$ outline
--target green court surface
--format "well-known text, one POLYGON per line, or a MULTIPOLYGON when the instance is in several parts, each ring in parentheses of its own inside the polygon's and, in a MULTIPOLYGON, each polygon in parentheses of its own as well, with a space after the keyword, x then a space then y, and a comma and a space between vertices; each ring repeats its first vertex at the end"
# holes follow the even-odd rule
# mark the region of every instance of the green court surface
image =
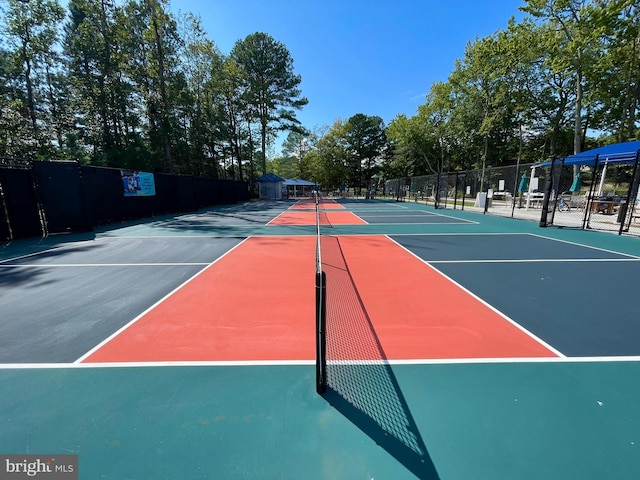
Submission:
MULTIPOLYGON (((321 396, 315 392, 314 303, 292 297, 298 287, 313 297, 313 249, 309 249, 309 268, 292 262, 294 245, 305 255, 316 228, 312 225, 265 225, 292 207, 292 202, 251 203, 107 228, 92 234, 11 243, 0 247, 0 454, 78 454, 80 479, 291 479, 568 480, 635 479, 640 477, 640 349, 635 290, 640 256, 639 239, 594 232, 540 228, 534 223, 394 202, 351 202, 340 204, 369 223, 361 225, 322 225, 322 234, 342 243, 344 259, 371 330, 340 339, 340 343, 361 349, 362 361, 334 360, 334 368, 346 381, 321 396), (108 361, 109 344, 141 349, 172 336, 189 346, 184 360, 163 360, 160 346, 158 361, 108 361), (237 346, 246 356, 220 359, 217 341, 250 338, 257 328, 264 332, 261 344, 237 346), (264 289, 259 297, 248 292, 244 300, 221 305, 232 283, 264 289), (466 313, 465 324, 448 325, 465 303, 477 309, 477 315, 466 313), (525 354, 536 341, 547 352, 535 357, 525 354), (178 337, 197 324, 193 345, 178 337), (274 265, 281 267, 277 283, 267 280, 274 265), (387 264, 392 254, 403 262, 397 271, 387 264), (484 318, 505 323, 492 329, 482 324, 484 318), (308 335, 308 349, 290 344, 308 335), (277 238, 300 237, 300 242, 285 244, 277 238), (191 355, 204 352, 206 360, 190 361, 191 355), (495 332, 512 335, 501 343, 495 332), (103 347, 102 361, 90 360, 103 347), (450 305, 441 297, 454 291, 450 305), (94 296, 86 280, 96 283, 94 296), (244 325, 243 312, 253 312, 244 325)), ((344 321, 356 314, 345 304, 344 321)))
MULTIPOLYGON (((640 470, 640 390, 635 379, 639 378, 640 368, 637 362, 607 362, 603 363, 538 363, 395 365, 393 369, 427 451, 398 460, 375 442, 385 445, 384 435, 366 435, 356 423, 313 392, 313 366, 84 368, 11 370, 0 371, 3 394, 1 451, 78 453, 80 478, 131 479, 303 478, 316 479, 416 478, 411 472, 423 470, 422 478, 461 479, 478 478, 505 479, 633 479, 640 470)), ((369 399, 382 405, 394 399, 369 399)))

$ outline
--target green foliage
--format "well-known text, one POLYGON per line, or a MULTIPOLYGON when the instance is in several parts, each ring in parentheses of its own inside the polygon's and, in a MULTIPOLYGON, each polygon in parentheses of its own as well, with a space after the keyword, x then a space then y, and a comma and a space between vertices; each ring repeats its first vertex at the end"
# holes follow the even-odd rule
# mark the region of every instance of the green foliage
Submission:
POLYGON ((283 178, 299 178, 300 176, 299 160, 295 157, 288 156, 286 157, 276 157, 271 161, 267 161, 267 170, 283 178))
POLYGON ((337 120, 327 132, 319 138, 314 148, 305 155, 304 160, 304 167, 300 170, 310 174, 309 180, 314 181, 319 184, 321 189, 326 190, 335 190, 346 184, 346 180, 347 170, 346 165, 348 156, 347 149, 344 139, 346 128, 344 122, 337 120))
POLYGON ((221 53, 192 13, 177 18, 168 11, 168 0, 71 0, 64 9, 58 0, 0 0, 0 156, 39 159, 75 159, 79 162, 146 170, 253 179, 266 171, 271 144, 281 131, 289 131, 280 156, 271 160, 268 167, 280 175, 317 181, 325 188, 367 188, 373 174, 394 177, 543 160, 607 142, 637 139, 640 134, 640 14, 638 0, 525 0, 522 9, 527 16, 486 37, 470 42, 447 79, 433 84, 414 116, 398 115, 386 127, 380 117, 359 113, 317 132, 308 132, 295 116, 308 102, 300 90, 301 78, 294 71, 293 60, 286 46, 262 31, 238 40, 229 55, 221 53), (590 128, 603 133, 597 141, 586 137, 590 128))
POLYGON ((0 0, 0 11, 4 14, 0 34, 0 156, 32 158, 64 158, 97 165, 237 178, 256 177, 254 161, 267 162, 264 154, 276 132, 284 130, 304 132, 294 113, 308 102, 298 88, 302 78, 293 72, 293 61, 284 45, 265 34, 254 34, 239 42, 232 55, 225 57, 207 36, 198 17, 189 13, 178 19, 168 11, 168 0, 70 0, 66 11, 54 0, 0 0))
POLYGON ((595 146, 585 135, 590 128, 614 133, 618 141, 631 140, 637 134, 640 85, 640 27, 637 0, 617 0, 606 2, 595 0, 528 0, 522 8, 529 16, 518 22, 512 19, 506 29, 468 44, 463 57, 455 62, 455 67, 447 81, 435 83, 415 116, 398 115, 390 124, 387 131, 393 153, 384 165, 385 176, 415 175, 476 167, 539 161, 576 152, 586 143, 595 146))
POLYGON ((385 127, 382 117, 356 114, 345 123, 342 139, 346 153, 347 184, 354 187, 359 194, 361 188, 366 188, 370 182, 371 177, 377 172, 376 166, 381 162, 387 143, 385 127))
POLYGON ((0 103, 3 107, 0 122, 3 132, 0 136, 0 156, 17 156, 29 158, 51 158, 55 143, 60 147, 62 142, 61 131, 65 112, 61 111, 57 96, 61 95, 56 62, 59 60, 55 50, 59 40, 58 35, 60 23, 64 16, 64 11, 56 0, 34 0, 26 3, 16 0, 7 0, 2 24, 0 29, 3 33, 2 39, 7 49, 1 52, 0 74, 3 87, 0 88, 0 103), (47 138, 51 130, 54 134, 54 138, 47 138))
MULTIPOLYGON (((252 108, 253 117, 257 120, 260 126, 261 144, 261 151, 266 152, 269 139, 278 131, 283 130, 303 131, 300 127, 294 111, 301 108, 309 102, 305 97, 301 97, 299 86, 302 78, 294 73, 293 60, 285 45, 263 32, 257 32, 235 43, 230 56, 241 70, 245 100, 252 108)), ((266 173, 266 156, 262 155, 262 174, 266 173)))

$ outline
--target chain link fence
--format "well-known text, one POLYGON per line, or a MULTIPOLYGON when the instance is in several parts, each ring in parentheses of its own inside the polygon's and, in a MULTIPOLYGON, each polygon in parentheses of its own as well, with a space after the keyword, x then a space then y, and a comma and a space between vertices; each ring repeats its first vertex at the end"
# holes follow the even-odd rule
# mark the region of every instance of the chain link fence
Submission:
POLYGON ((640 235, 640 206, 638 202, 638 184, 640 180, 640 172, 636 163, 611 163, 594 159, 593 166, 583 165, 566 166, 561 160, 555 160, 550 167, 552 180, 549 190, 549 201, 550 205, 542 222, 559 227, 571 227, 640 235))
POLYGON ((423 203, 439 209, 453 209, 468 210, 493 215, 539 222, 542 227, 550 226, 601 230, 640 236, 640 204, 638 198, 638 184, 640 180, 640 170, 637 163, 617 164, 594 160, 594 164, 565 166, 562 158, 543 164, 526 164, 444 173, 387 180, 384 188, 385 196, 397 200, 423 203))

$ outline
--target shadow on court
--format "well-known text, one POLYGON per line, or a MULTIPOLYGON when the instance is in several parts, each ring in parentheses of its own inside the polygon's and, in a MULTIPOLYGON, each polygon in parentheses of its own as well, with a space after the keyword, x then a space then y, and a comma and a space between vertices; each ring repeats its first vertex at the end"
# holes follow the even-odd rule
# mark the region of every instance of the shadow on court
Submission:
POLYGON ((391 369, 388 365, 362 365, 349 368, 345 366, 345 370, 353 370, 343 375, 359 380, 351 388, 355 390, 361 388, 366 381, 369 389, 380 389, 372 397, 353 403, 353 391, 346 391, 340 386, 334 387, 328 386, 323 396, 333 407, 421 480, 439 480, 440 478, 433 463, 391 369))
MULTIPOLYGON (((68 234, 54 235, 42 238, 39 237, 35 238, 23 239, 5 242, 0 242, 0 263, 19 257, 36 254, 46 251, 54 255, 55 249, 60 248, 59 254, 63 254, 68 249, 70 244, 72 245, 76 242, 83 242, 95 240, 95 233, 91 232, 86 233, 68 234)), ((88 247, 77 247, 80 252, 82 248, 88 247)))
MULTIPOLYGON (((43 277, 46 272, 43 268, 22 268, 23 262, 32 263, 34 258, 41 259, 45 258, 51 260, 75 253, 85 253, 95 249, 95 245, 89 244, 75 244, 63 243, 63 239, 56 242, 46 242, 44 238, 42 242, 28 241, 13 242, 12 250, 6 249, 7 258, 0 258, 0 296, 5 293, 4 288, 29 288, 54 283, 49 279, 43 281, 43 277), (30 257, 26 261, 25 257, 30 257)), ((86 242, 94 239, 95 235, 79 235, 68 238, 64 237, 64 241, 86 242)))
POLYGON ((439 480, 439 476, 390 365, 348 269, 338 238, 326 236, 322 238, 322 266, 326 276, 327 288, 326 357, 326 390, 323 396, 333 407, 420 479, 439 480))

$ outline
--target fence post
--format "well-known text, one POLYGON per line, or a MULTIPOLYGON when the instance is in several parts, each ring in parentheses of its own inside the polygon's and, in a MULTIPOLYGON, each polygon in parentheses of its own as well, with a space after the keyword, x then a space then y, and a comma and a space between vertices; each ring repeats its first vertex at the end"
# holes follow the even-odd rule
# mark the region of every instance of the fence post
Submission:
POLYGON ((633 219, 633 215, 635 208, 635 203, 638 193, 640 178, 638 174, 638 165, 640 161, 640 149, 636 153, 636 157, 632 174, 630 187, 628 191, 626 200, 624 204, 620 205, 621 211, 624 207, 624 213, 621 214, 620 219, 620 226, 618 234, 621 235, 623 231, 628 232, 631 226, 631 223, 633 219), (627 222, 626 221, 627 214, 629 217, 629 221, 627 222), (635 202, 633 206, 631 206, 631 201, 635 202), (627 223, 626 229, 624 227, 625 223, 627 223))

